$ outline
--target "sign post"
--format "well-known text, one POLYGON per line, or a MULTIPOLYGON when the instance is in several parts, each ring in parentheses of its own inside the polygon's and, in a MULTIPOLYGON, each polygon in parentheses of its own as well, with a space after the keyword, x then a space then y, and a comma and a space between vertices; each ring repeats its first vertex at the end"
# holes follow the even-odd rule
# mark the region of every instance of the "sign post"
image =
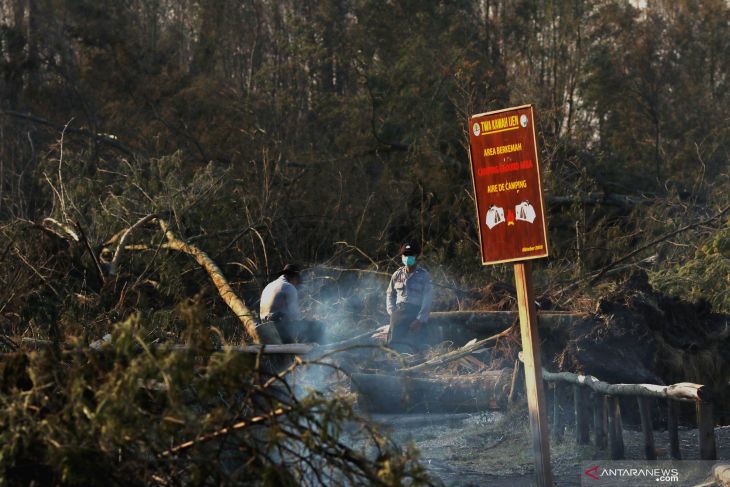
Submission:
POLYGON ((549 437, 542 377, 541 355, 530 260, 548 256, 547 232, 540 178, 533 109, 531 104, 475 115, 469 118, 470 157, 483 265, 513 262, 519 310, 526 387, 537 479, 537 486, 553 487, 550 463, 549 437))

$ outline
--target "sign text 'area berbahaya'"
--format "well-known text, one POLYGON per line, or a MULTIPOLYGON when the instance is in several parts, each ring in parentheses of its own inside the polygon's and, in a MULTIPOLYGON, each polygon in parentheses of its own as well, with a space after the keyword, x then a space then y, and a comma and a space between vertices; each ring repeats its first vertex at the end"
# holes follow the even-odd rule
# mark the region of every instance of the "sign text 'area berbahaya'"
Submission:
POLYGON ((470 155, 479 226, 483 265, 539 258, 548 256, 548 245, 538 159, 533 110, 530 105, 471 116, 469 120, 470 155))

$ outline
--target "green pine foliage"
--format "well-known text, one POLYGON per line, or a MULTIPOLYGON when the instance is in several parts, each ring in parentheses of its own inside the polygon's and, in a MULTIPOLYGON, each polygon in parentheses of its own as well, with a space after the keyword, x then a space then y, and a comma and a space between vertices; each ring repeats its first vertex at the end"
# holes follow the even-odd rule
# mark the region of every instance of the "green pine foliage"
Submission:
POLYGON ((719 312, 730 313, 730 220, 726 220, 724 226, 713 236, 701 242, 694 254, 687 256, 686 260, 668 269, 656 272, 652 277, 653 284, 669 294, 678 296, 686 300, 695 302, 702 300, 709 302, 713 309, 719 312))
POLYGON ((112 345, 98 352, 75 350, 59 354, 49 351, 6 358, 2 361, 3 389, 0 399, 0 485, 165 485, 265 485, 274 486, 325 485, 431 485, 412 450, 398 448, 357 416, 349 401, 329 398, 315 390, 295 395, 284 382, 316 365, 299 364, 283 370, 274 376, 267 374, 254 355, 231 352, 211 352, 209 330, 201 323, 194 308, 187 310, 189 349, 176 351, 148 342, 151 323, 135 315, 116 325, 112 345))

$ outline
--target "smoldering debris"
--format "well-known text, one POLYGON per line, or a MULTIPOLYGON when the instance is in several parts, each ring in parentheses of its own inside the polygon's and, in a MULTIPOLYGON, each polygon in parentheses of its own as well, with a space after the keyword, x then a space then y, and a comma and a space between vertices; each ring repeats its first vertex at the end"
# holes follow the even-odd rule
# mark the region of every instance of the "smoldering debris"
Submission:
POLYGON ((388 322, 388 317, 385 311, 385 292, 387 285, 387 278, 376 273, 362 272, 352 272, 322 265, 313 267, 306 274, 301 295, 303 300, 302 307, 314 318, 324 323, 325 336, 322 343, 332 343, 345 340, 382 326, 388 322))
POLYGON ((645 273, 641 271, 633 274, 613 291, 598 301, 595 313, 564 333, 557 333, 546 348, 548 363, 558 369, 592 375, 609 382, 670 384, 689 381, 707 385, 722 402, 730 397, 730 388, 727 383, 727 371, 730 364, 730 316, 712 312, 707 302, 691 303, 658 292, 652 288, 645 273))
MULTIPOLYGON (((660 294, 652 289, 645 274, 635 274, 599 301, 593 313, 579 314, 545 312, 540 314, 540 332, 543 339, 543 362, 548 369, 593 375, 607 382, 667 384, 688 381, 705 384, 721 397, 727 395, 729 387, 722 372, 728 363, 728 316, 715 313, 704 303, 694 304, 660 294)), ((339 342, 343 345, 357 345, 357 349, 338 357, 337 364, 353 375, 351 390, 359 395, 359 404, 363 411, 401 413, 477 411, 504 407, 509 388, 501 387, 494 395, 493 402, 475 400, 485 394, 457 387, 470 377, 493 373, 511 379, 511 370, 520 347, 516 312, 434 312, 423 335, 424 350, 416 354, 390 354, 378 348, 359 348, 363 345, 377 345, 375 329, 364 332, 351 322, 350 339, 339 342), (451 362, 437 359, 462 348, 468 340, 480 339, 501 331, 505 334, 479 349, 480 355, 468 354, 451 362), (416 367, 417 372, 403 373, 416 367)))
MULTIPOLYGON (((434 377, 457 378, 512 369, 520 347, 516 313, 512 311, 463 311, 434 312, 421 337, 425 349, 414 355, 389 353, 378 346, 383 345, 383 327, 388 321, 383 304, 387 279, 377 273, 334 272, 327 268, 313 268, 304 296, 309 296, 308 309, 319 319, 326 323, 328 344, 319 348, 319 353, 332 353, 335 349, 352 347, 347 353, 334 354, 332 364, 350 374, 359 374, 366 386, 353 385, 350 390, 360 394, 362 408, 371 411, 406 412, 435 411, 423 397, 441 397, 449 387, 433 383, 427 389, 417 387, 423 380, 434 382, 434 377), (511 332, 480 348, 479 355, 469 354, 454 361, 443 364, 433 358, 458 350, 471 340, 484 338, 511 328, 511 332), (403 387, 402 370, 427 363, 418 373, 409 373, 409 387, 403 387), (388 391, 394 396, 387 400, 382 395, 388 391), (383 410, 379 403, 391 405, 383 410)), ((636 273, 599 300, 593 313, 541 312, 539 317, 543 344, 543 362, 548 369, 593 375, 607 382, 667 384, 688 381, 706 384, 720 398, 730 397, 724 371, 730 363, 730 321, 727 315, 715 314, 706 303, 688 303, 679 298, 663 295, 652 288, 645 273, 636 273)), ((341 385, 351 386, 344 375, 337 377, 325 371, 309 375, 309 386, 328 388, 341 385)), ((466 401, 471 404, 470 411, 490 409, 490 404, 466 401)), ((447 412, 464 410, 461 405, 441 409, 447 412)), ((496 397, 496 405, 503 403, 496 397)))

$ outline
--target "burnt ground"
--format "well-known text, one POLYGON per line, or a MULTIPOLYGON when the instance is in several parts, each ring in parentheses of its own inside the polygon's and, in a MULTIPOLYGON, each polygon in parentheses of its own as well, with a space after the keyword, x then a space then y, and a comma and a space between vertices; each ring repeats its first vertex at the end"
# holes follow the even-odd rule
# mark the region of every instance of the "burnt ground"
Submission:
POLYGON ((681 382, 693 382, 707 386, 713 392, 713 401, 719 409, 730 409, 730 385, 727 380, 727 371, 730 364, 730 315, 713 312, 709 304, 705 302, 689 303, 678 297, 664 295, 652 288, 644 271, 633 274, 609 293, 598 300, 593 316, 558 336, 547 338, 543 351, 546 368, 590 375, 610 383, 637 383, 670 384, 681 382))
MULTIPOLYGON (((714 313, 706 303, 688 303, 679 298, 663 295, 652 288, 645 273, 634 274, 598 301, 595 311, 580 322, 569 327, 555 327, 542 336, 543 362, 548 369, 593 375, 606 382, 669 384, 688 381, 706 385, 712 393, 716 422, 730 425, 730 384, 727 380, 730 363, 730 315, 714 313)), ((406 415, 376 416, 376 420, 391 427, 390 437, 402 444, 412 441, 421 453, 422 461, 434 476, 448 486, 531 486, 534 482, 529 425, 524 406, 507 412, 486 412, 456 415, 406 415)), ((597 460, 608 460, 609 453, 590 446, 577 446, 567 431, 565 441, 551 444, 554 477, 558 486, 580 486, 581 464, 597 460)), ((638 428, 638 410, 633 399, 623 398, 621 408, 625 427, 624 434, 626 460, 643 460, 643 436, 638 428)), ((696 414, 685 407, 679 418, 689 426, 679 429, 683 459, 698 459, 697 431, 691 426, 696 414)), ((519 338, 506 339, 491 350, 491 368, 510 367, 519 348, 519 338)), ((669 460, 667 432, 661 429, 666 422, 666 408, 656 403, 653 412, 658 460, 669 460)), ((730 426, 715 429, 719 460, 730 460, 730 426)))
MULTIPOLYGON (((433 476, 448 486, 464 486, 525 487, 534 485, 534 470, 531 452, 529 425, 524 411, 510 413, 494 412, 408 416, 404 415, 376 415, 373 419, 389 428, 391 438, 402 445, 412 441, 420 452, 422 462, 433 476)), ((578 447, 568 431, 562 443, 551 442, 552 469, 557 486, 580 486, 581 463, 610 458, 608 452, 600 450, 591 445, 578 447)), ((683 460, 698 459, 699 452, 696 428, 680 427, 680 441, 683 460)), ((640 431, 624 430, 626 460, 643 460, 643 437, 640 431)), ((715 433, 719 460, 730 460, 730 426, 716 428, 715 433)), ((654 432, 658 460, 669 460, 667 432, 659 430, 654 432)))

